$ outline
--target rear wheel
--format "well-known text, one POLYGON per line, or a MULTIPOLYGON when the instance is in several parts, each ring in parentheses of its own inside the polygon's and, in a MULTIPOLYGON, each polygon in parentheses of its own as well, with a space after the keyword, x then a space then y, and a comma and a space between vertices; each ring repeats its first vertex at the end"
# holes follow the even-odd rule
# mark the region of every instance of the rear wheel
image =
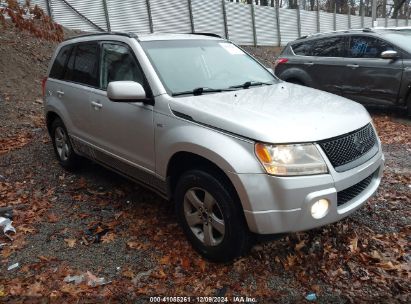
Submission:
POLYGON ((177 185, 175 199, 178 218, 186 236, 194 248, 198 252, 207 259, 218 262, 226 262, 244 254, 248 251, 250 243, 249 232, 243 217, 241 208, 236 200, 235 196, 228 191, 229 187, 222 180, 217 178, 215 174, 199 170, 192 170, 183 174, 177 185))
POLYGON ((79 164, 80 158, 74 151, 67 131, 63 123, 60 118, 56 118, 53 122, 51 126, 51 135, 55 154, 59 162, 65 169, 72 170, 76 168, 79 164))
POLYGON ((287 82, 303 86, 305 86, 305 84, 301 81, 297 79, 291 79, 287 80, 287 82))

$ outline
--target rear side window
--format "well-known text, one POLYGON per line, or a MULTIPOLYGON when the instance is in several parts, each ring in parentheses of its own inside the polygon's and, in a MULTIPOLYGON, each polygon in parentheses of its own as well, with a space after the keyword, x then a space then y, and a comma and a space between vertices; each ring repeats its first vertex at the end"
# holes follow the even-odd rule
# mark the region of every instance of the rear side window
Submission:
POLYGON ((312 41, 309 41, 305 42, 299 43, 292 45, 292 49, 295 54, 301 56, 311 56, 312 51, 311 53, 313 43, 312 41))
POLYGON ((346 48, 347 44, 346 42, 347 40, 345 36, 342 36, 338 37, 333 37, 320 39, 315 41, 312 48, 312 56, 327 57, 344 57, 346 54, 346 48))
POLYGON ((61 48, 55 60, 51 69, 49 77, 57 79, 63 79, 64 74, 64 70, 66 62, 70 54, 72 49, 72 45, 68 45, 61 48))
POLYGON ((394 50, 393 46, 385 41, 375 38, 367 36, 352 36, 350 40, 350 45, 348 53, 348 57, 353 58, 380 58, 382 52, 389 50, 394 50))
POLYGON ((69 80, 74 82, 91 86, 98 87, 98 67, 99 51, 99 47, 97 43, 86 43, 77 45, 72 53, 68 62, 64 77, 65 80, 69 80))

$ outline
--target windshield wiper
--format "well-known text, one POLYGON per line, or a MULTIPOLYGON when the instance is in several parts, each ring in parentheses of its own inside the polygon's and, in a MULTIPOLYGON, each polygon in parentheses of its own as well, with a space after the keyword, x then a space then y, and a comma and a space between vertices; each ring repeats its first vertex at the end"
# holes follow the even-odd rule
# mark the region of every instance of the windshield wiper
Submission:
POLYGON ((253 86, 271 85, 274 83, 265 82, 255 81, 246 81, 246 82, 240 85, 229 86, 231 87, 229 88, 242 88, 246 89, 253 86))
POLYGON ((215 93, 227 91, 233 91, 233 89, 216 89, 204 87, 198 87, 200 88, 196 88, 190 91, 185 91, 174 93, 173 92, 172 96, 191 95, 191 94, 195 96, 201 95, 205 93, 215 93))

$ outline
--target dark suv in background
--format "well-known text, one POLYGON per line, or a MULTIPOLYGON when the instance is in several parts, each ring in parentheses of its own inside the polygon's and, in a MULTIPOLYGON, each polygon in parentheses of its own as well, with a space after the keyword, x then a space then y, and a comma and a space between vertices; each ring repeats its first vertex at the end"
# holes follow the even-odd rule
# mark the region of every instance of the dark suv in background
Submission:
POLYGON ((275 73, 280 78, 286 81, 311 87, 337 94, 354 100, 364 104, 369 104, 407 108, 408 114, 411 115, 411 97, 410 93, 411 81, 411 33, 406 31, 397 31, 393 29, 362 29, 311 35, 300 38, 288 44, 276 61, 275 73))

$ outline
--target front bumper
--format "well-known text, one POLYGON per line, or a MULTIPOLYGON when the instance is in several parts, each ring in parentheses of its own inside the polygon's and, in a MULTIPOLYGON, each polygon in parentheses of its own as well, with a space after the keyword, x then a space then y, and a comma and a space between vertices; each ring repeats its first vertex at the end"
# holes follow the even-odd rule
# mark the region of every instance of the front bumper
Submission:
POLYGON ((376 192, 381 180, 385 160, 380 148, 379 152, 367 162, 353 169, 340 173, 336 172, 328 162, 329 174, 295 177, 280 177, 263 174, 238 174, 241 186, 238 192, 243 205, 246 220, 251 231, 260 234, 270 234, 303 231, 335 222, 349 215, 361 206, 376 192), (367 187, 356 196, 339 206, 337 204, 337 193, 359 183, 371 175, 371 180, 367 187), (327 215, 320 219, 314 219, 311 215, 311 204, 324 197, 331 203, 327 215))

